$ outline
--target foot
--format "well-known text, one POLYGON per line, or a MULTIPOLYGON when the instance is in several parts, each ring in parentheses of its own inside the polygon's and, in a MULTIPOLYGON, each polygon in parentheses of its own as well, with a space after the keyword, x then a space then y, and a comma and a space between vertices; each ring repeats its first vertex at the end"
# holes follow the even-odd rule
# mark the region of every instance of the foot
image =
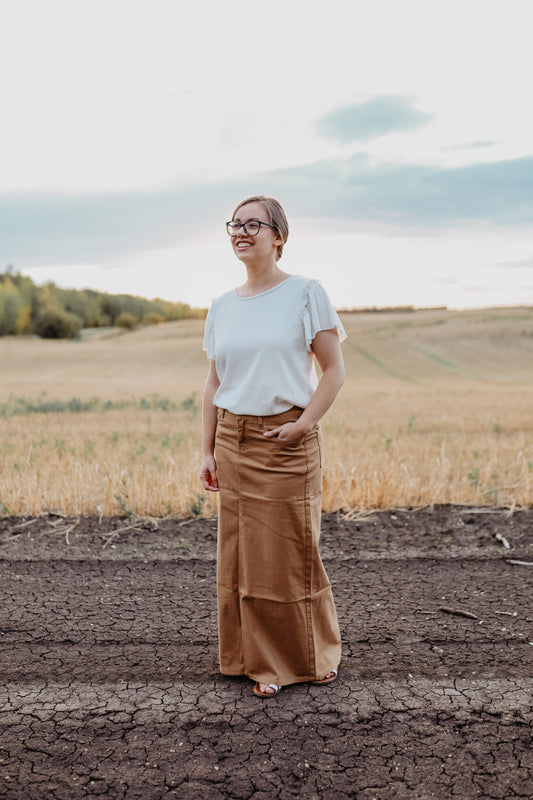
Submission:
POLYGON ((256 683, 253 689, 254 695, 262 697, 267 698, 273 697, 278 694, 282 687, 272 683, 267 684, 265 683, 256 683))
POLYGON ((326 685, 335 681, 338 675, 338 668, 332 670, 328 673, 322 678, 317 680, 311 681, 312 685, 326 685))

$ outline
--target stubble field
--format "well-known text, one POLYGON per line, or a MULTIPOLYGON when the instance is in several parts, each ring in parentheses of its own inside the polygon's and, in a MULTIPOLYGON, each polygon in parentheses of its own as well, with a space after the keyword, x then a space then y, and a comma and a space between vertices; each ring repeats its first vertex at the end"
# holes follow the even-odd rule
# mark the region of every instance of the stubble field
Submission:
MULTIPOLYGON (((343 346, 348 376, 340 397, 323 422, 326 446, 323 510, 352 512, 446 503, 525 507, 533 504, 533 308, 504 308, 456 312, 441 310, 389 313, 341 314, 349 337, 343 346)), ((86 334, 80 341, 45 341, 32 338, 0 338, 0 515, 38 515, 50 510, 68 515, 189 516, 212 516, 216 511, 216 497, 204 493, 197 478, 200 448, 200 404, 207 363, 202 347, 203 322, 192 320, 146 328, 133 332, 97 331, 86 334)))

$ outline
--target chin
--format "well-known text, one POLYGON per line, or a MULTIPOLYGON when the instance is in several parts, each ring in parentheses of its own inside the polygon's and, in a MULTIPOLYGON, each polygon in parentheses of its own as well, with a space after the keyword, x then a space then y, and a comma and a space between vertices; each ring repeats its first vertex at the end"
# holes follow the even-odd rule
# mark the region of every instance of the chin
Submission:
POLYGON ((250 253, 250 251, 246 250, 242 251, 238 250, 235 250, 234 252, 237 258, 241 260, 246 260, 250 253))

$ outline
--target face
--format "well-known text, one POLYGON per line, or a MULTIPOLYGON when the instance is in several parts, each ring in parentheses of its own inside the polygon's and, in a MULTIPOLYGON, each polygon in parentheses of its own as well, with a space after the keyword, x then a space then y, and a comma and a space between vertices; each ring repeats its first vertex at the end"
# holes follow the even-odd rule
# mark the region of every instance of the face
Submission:
MULTIPOLYGON (((230 238, 234 251, 238 258, 244 262, 267 259, 271 257, 275 259, 277 248, 282 242, 277 231, 263 224, 256 235, 245 234, 243 228, 239 228, 238 233, 230 238)), ((268 212, 260 202, 252 202, 238 208, 233 221, 244 223, 250 220, 255 220, 269 224, 268 212)))

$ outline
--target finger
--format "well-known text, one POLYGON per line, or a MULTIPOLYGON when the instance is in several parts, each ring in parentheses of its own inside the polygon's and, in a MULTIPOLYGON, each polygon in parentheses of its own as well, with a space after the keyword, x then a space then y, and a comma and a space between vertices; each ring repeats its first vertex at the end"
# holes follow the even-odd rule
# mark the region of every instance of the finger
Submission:
POLYGON ((218 492, 219 490, 218 482, 215 481, 214 483, 210 481, 203 479, 201 479, 201 481, 202 485, 205 490, 214 492, 218 492))
POLYGON ((263 435, 268 438, 274 437, 278 436, 281 431, 283 430, 283 426, 281 426, 277 428, 269 431, 264 432, 263 435))
POLYGON ((205 470, 200 473, 199 477, 202 484, 205 489, 209 489, 213 486, 218 486, 218 482, 217 478, 216 473, 212 474, 209 470, 205 470))

